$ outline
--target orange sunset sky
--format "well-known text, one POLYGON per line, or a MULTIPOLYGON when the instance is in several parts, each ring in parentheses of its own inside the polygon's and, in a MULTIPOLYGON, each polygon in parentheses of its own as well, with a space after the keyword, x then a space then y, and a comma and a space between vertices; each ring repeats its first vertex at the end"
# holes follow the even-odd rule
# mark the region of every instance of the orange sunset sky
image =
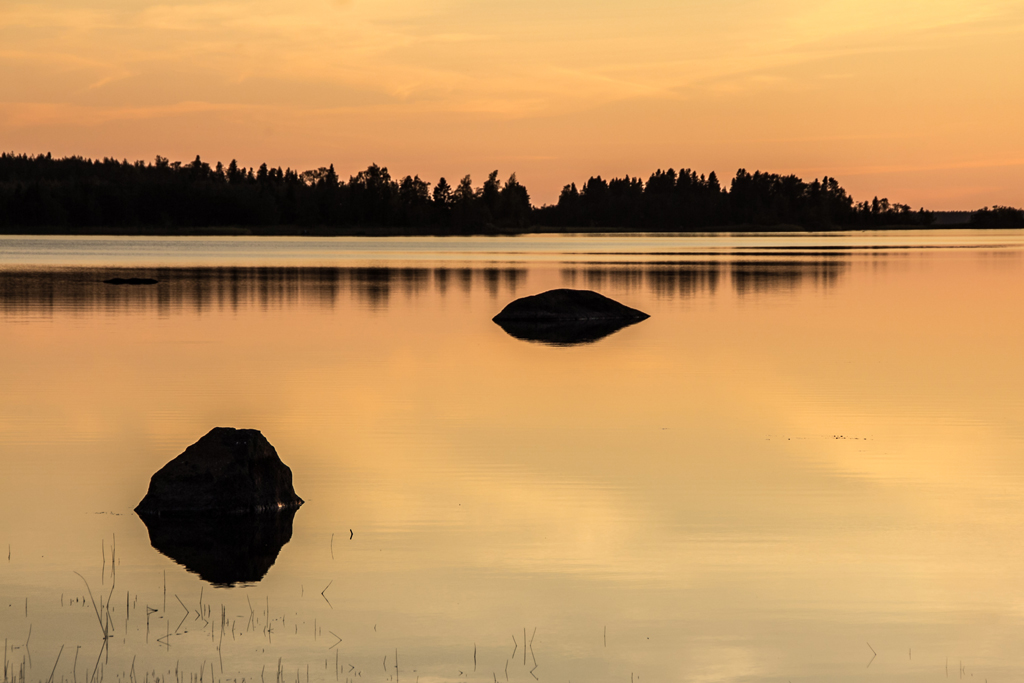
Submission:
POLYGON ((308 169, 333 163, 343 179, 375 161, 396 175, 417 174, 430 182, 471 173, 478 185, 492 169, 517 174, 537 204, 555 201, 562 185, 596 175, 648 175, 657 168, 684 167, 730 179, 739 167, 804 176, 834 175, 859 200, 877 196, 938 210, 971 209, 994 204, 1024 205, 1024 2, 1017 0, 587 0, 525 0, 498 3, 462 0, 3 0, 0 8, 0 148, 6 151, 152 160, 158 154, 182 161, 195 158, 308 169))

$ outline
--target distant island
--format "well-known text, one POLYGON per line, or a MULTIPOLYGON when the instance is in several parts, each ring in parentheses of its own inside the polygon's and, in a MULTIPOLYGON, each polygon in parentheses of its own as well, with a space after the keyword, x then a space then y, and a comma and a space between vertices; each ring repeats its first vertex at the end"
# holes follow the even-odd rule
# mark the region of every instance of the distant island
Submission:
POLYGON ((159 155, 153 163, 7 154, 0 155, 0 234, 204 235, 211 234, 294 235, 418 235, 633 231, 660 232, 886 229, 906 229, 936 227, 1024 228, 1024 211, 1009 207, 992 207, 973 212, 932 212, 877 198, 857 203, 831 176, 807 182, 796 176, 739 170, 726 189, 715 174, 699 175, 690 169, 655 171, 645 183, 641 178, 591 178, 581 185, 565 185, 556 204, 533 207, 527 189, 512 175, 502 183, 496 170, 477 188, 468 174, 453 185, 442 176, 434 186, 414 175, 394 180, 385 167, 373 165, 345 181, 330 167, 300 172, 261 165, 258 169, 204 162, 198 156, 190 163, 171 162, 159 155))

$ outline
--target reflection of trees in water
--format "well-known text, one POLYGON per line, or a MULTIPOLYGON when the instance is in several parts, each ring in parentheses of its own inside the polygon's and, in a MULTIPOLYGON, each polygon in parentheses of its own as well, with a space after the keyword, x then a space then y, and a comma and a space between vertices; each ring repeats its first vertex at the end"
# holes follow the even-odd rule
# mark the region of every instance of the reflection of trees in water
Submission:
MULTIPOLYGON (((277 267, 214 267, 209 268, 85 269, 0 271, 0 312, 69 310, 119 312, 154 309, 163 314, 184 310, 202 312, 255 307, 267 308, 314 304, 333 309, 340 297, 351 297, 371 308, 386 308, 394 295, 412 298, 433 290, 442 297, 459 290, 466 295, 480 287, 492 298, 515 298, 526 282, 527 269, 514 267, 406 268, 372 267, 335 268, 277 267), (102 281, 116 277, 150 277, 160 281, 155 285, 109 285, 102 281)), ((714 295, 726 276, 738 295, 790 290, 808 283, 832 288, 849 266, 847 260, 820 260, 754 261, 635 264, 597 264, 563 268, 560 273, 564 286, 602 291, 647 291, 660 298, 684 298, 705 294, 714 295)))
POLYGON ((469 268, 463 268, 458 270, 459 280, 464 293, 469 294, 472 287, 473 271, 469 268))
POLYGON ((613 291, 648 291, 660 298, 686 298, 702 294, 714 295, 724 277, 729 276, 736 293, 740 295, 793 289, 805 283, 832 288, 848 267, 847 261, 795 261, 747 261, 670 264, 589 265, 561 269, 562 284, 566 287, 613 291))
POLYGON ((720 274, 719 264, 709 264, 700 266, 693 266, 686 268, 655 268, 650 273, 650 289, 661 298, 689 297, 705 292, 712 295, 716 292, 720 274))
POLYGON ((592 289, 598 291, 605 289, 621 291, 637 291, 645 289, 660 297, 671 298, 678 296, 690 296, 706 291, 713 294, 717 287, 721 265, 717 263, 691 263, 687 264, 642 264, 589 266, 562 269, 562 281, 568 287, 592 289))
POLYGON ((483 283, 487 292, 491 298, 496 298, 503 288, 514 294, 525 279, 526 275, 526 271, 521 269, 488 267, 478 271, 482 277, 483 283))
POLYGON ((451 276, 451 272, 449 269, 439 268, 434 271, 434 280, 437 291, 443 296, 447 294, 448 287, 451 276))
POLYGON ((735 262, 731 264, 730 274, 733 287, 738 295, 769 293, 781 290, 792 290, 805 284, 828 288, 835 286, 849 264, 845 261, 822 260, 817 261, 765 262, 735 262))
POLYGON ((265 309, 311 303, 333 308, 341 296, 349 295, 371 308, 385 308, 396 293, 406 297, 413 297, 429 291, 432 286, 443 296, 454 281, 468 294, 474 286, 483 286, 490 296, 514 295, 527 277, 522 268, 420 268, 358 267, 353 268, 263 267, 211 267, 207 268, 151 268, 129 269, 95 268, 85 269, 0 271, 0 310, 7 312, 69 310, 120 312, 135 310, 156 310, 162 313, 188 309, 201 312, 258 306, 265 309), (144 277, 159 280, 157 285, 111 285, 103 282, 114 277, 144 277))

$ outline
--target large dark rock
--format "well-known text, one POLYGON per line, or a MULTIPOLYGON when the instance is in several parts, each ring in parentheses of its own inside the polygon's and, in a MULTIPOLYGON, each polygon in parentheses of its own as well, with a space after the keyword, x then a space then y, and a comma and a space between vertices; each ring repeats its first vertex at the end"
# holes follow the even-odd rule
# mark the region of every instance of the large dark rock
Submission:
POLYGON ((135 510, 141 516, 185 516, 248 513, 299 507, 303 502, 293 490, 291 470, 280 459, 275 449, 259 431, 249 429, 215 428, 152 476, 148 492, 135 510))
POLYGON ((164 517, 148 515, 141 516, 149 532, 151 544, 154 548, 206 581, 217 586, 230 586, 260 581, 274 563, 283 546, 291 539, 293 519, 297 511, 294 507, 264 512, 202 517, 164 517))
POLYGON ((585 290, 558 289, 518 299, 508 304, 493 320, 514 338, 561 346, 590 343, 649 317, 646 313, 629 307, 593 291, 585 290))

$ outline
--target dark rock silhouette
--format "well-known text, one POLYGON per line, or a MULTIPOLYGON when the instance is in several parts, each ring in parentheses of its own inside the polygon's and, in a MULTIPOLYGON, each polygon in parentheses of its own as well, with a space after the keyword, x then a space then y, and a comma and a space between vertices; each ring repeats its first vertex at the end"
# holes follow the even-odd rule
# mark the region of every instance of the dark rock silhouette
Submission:
POLYGON ((151 544, 158 551, 213 585, 228 586, 243 583, 255 583, 262 579, 276 560, 281 548, 291 539, 293 519, 298 509, 293 507, 263 512, 205 517, 168 517, 141 515, 149 531, 151 544))
POLYGON ((594 342, 623 328, 649 318, 648 314, 624 305, 600 294, 589 290, 555 289, 537 295, 520 298, 508 304, 493 320, 508 334, 518 339, 562 346, 594 342))
POLYGON ((275 449, 258 430, 218 428, 212 430, 152 476, 148 492, 135 510, 141 516, 202 516, 260 512, 285 508, 298 508, 303 502, 293 490, 291 470, 280 459, 275 449))
POLYGON ((158 280, 150 278, 137 278, 134 277, 130 278, 113 278, 105 280, 103 283, 115 285, 150 285, 157 284, 158 280))

